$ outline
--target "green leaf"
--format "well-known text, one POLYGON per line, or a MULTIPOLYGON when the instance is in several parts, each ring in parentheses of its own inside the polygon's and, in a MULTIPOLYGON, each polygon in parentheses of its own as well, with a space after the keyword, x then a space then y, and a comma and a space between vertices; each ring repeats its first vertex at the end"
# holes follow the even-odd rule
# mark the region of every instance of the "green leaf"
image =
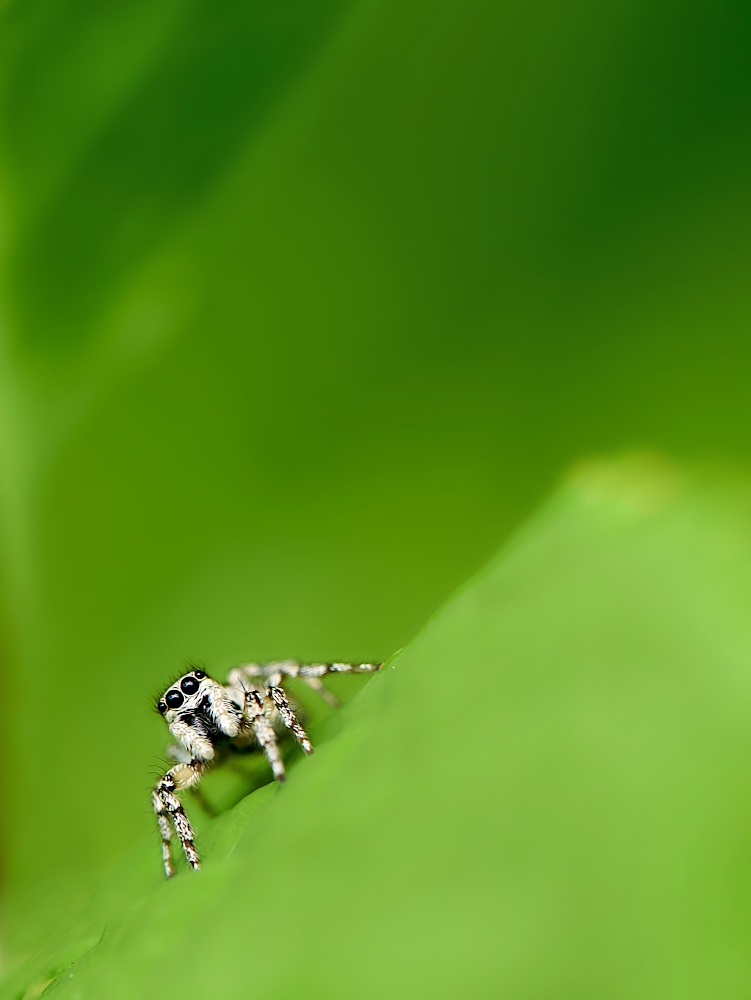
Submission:
POLYGON ((392 997, 616 998, 650 1000, 746 997, 751 986, 751 725, 751 487, 738 475, 689 472, 653 455, 580 465, 559 492, 479 576, 449 601, 411 645, 366 685, 340 718, 343 725, 295 768, 283 790, 260 789, 201 832, 208 859, 200 875, 184 871, 171 883, 160 882, 156 837, 108 880, 69 934, 5 983, 0 996, 11 998, 25 985, 57 975, 48 995, 63 998, 191 1000, 206 997, 392 997))
MULTIPOLYGON (((109 867, 151 831, 148 789, 163 755, 164 732, 147 699, 188 658, 217 674, 246 659, 380 660, 412 638, 430 612, 494 553, 576 457, 643 441, 677 456, 705 452, 751 458, 747 176, 751 6, 738 0, 532 3, 524 0, 232 0, 3 0, 0 4, 0 613, 3 960, 25 956, 88 897, 109 867)), ((206 792, 227 808, 248 788, 238 777, 215 775, 206 792)))

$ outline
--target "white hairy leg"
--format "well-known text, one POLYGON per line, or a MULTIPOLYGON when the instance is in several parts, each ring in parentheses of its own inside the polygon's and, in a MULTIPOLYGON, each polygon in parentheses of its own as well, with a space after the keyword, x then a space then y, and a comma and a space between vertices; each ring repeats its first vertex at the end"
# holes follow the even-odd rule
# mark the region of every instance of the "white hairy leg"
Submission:
POLYGON ((194 833, 179 798, 175 795, 176 791, 193 786, 200 780, 207 766, 204 762, 192 760, 188 763, 179 763, 168 771, 158 782, 152 794, 153 807, 156 814, 162 842, 162 852, 165 871, 167 878, 174 876, 174 867, 171 854, 172 826, 180 841, 187 860, 193 869, 200 869, 200 861, 194 846, 194 833))

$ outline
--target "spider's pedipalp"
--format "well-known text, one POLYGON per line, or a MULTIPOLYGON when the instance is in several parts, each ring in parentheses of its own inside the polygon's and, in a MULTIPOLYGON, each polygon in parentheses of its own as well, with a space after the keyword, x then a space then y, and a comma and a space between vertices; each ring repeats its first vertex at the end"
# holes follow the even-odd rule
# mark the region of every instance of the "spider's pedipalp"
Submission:
POLYGON ((185 712, 176 716, 169 725, 170 731, 191 757, 203 761, 211 760, 215 755, 215 749, 211 737, 209 728, 201 717, 190 712, 185 712))
POLYGON ((220 732, 229 737, 234 737, 238 735, 242 727, 242 714, 236 703, 231 698, 226 688, 212 680, 210 685, 205 686, 204 700, 202 704, 220 732))

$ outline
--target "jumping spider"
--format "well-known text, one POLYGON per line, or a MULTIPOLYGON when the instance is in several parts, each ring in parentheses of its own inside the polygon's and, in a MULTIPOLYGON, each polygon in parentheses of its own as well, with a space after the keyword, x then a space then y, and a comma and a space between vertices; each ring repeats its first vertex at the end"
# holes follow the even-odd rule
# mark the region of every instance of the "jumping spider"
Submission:
POLYGON ((168 747, 168 755, 177 762, 157 783, 152 798, 162 840, 162 853, 167 879, 174 875, 171 847, 172 826, 178 836, 187 860, 193 869, 200 869, 199 857, 194 846, 194 832, 176 792, 196 785, 229 745, 246 746, 255 741, 265 753, 277 782, 285 781, 285 771, 277 743, 275 729, 280 723, 292 732, 307 755, 314 752, 310 740, 290 707, 282 684, 287 677, 300 678, 335 707, 338 703, 322 684, 319 678, 330 673, 350 672, 357 673, 378 671, 383 664, 347 664, 339 663, 304 665, 292 661, 245 665, 232 669, 224 686, 199 669, 193 669, 171 684, 156 705, 179 744, 168 747))

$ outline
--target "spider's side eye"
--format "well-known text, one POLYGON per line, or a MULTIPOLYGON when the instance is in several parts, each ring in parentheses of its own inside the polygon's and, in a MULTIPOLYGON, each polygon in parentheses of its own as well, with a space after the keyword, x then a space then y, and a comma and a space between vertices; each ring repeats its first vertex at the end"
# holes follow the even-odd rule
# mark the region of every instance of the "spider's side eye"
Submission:
POLYGON ((193 672, 195 677, 200 680, 206 677, 206 673, 201 670, 196 670, 193 672))
POLYGON ((188 676, 183 678, 180 685, 182 691, 187 695, 192 695, 199 689, 199 681, 193 676, 188 676))
POLYGON ((165 697, 165 700, 168 707, 174 709, 178 708, 184 703, 184 697, 180 692, 175 690, 170 690, 165 697))
POLYGON ((166 705, 164 701, 165 700, 160 700, 157 705, 158 712, 159 711, 163 715, 166 710, 166 705))

